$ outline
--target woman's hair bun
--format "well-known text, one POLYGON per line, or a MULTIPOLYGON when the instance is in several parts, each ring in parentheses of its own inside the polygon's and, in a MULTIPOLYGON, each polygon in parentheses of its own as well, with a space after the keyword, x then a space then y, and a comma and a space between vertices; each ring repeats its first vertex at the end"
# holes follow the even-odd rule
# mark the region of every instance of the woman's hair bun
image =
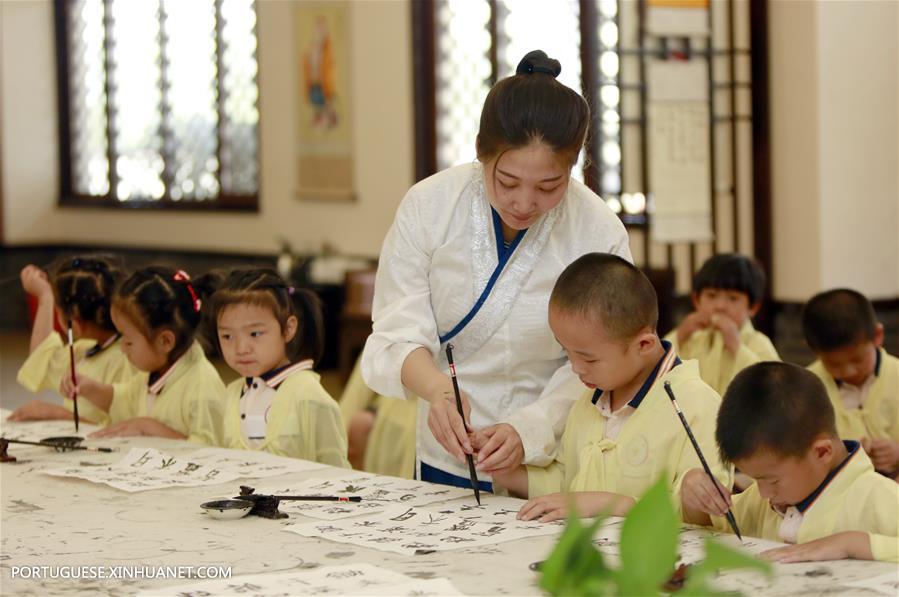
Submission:
POLYGON ((541 50, 534 50, 526 54, 519 63, 516 69, 516 75, 539 73, 550 75, 555 78, 561 73, 561 65, 559 61, 548 57, 546 53, 541 50))

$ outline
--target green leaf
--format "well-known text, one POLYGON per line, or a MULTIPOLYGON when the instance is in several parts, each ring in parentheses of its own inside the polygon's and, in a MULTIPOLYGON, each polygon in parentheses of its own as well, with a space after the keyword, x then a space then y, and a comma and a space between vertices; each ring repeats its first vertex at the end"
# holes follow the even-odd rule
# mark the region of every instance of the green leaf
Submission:
MULTIPOLYGON (((644 495, 629 513, 624 522, 621 535, 620 550, 622 567, 614 570, 607 567, 602 553, 596 549, 592 540, 606 516, 599 516, 592 524, 581 524, 573 505, 564 531, 555 547, 541 568, 540 587, 553 595, 605 596, 613 593, 621 595, 658 595, 662 585, 674 572, 680 523, 663 475, 644 495)), ((771 565, 744 552, 707 539, 705 543, 706 558, 688 571, 686 585, 679 595, 720 595, 708 583, 720 569, 756 569, 772 577, 773 573, 771 565)))
POLYGON ((760 571, 770 578, 774 575, 773 567, 767 562, 758 559, 748 553, 738 549, 734 549, 718 542, 709 537, 705 541, 705 560, 691 567, 687 574, 687 580, 681 595, 704 595, 717 594, 708 582, 719 570, 730 569, 752 569, 760 571))
POLYGON ((661 586, 673 573, 677 557, 678 535, 680 527, 680 521, 675 511, 664 473, 630 511, 623 524, 620 547, 622 567, 617 576, 619 584, 619 592, 626 595, 637 594, 643 595, 658 594, 661 586))
POLYGON ((607 585, 610 573, 601 554, 592 544, 592 537, 605 518, 601 515, 590 525, 583 526, 572 508, 565 529, 556 546, 541 567, 540 587, 554 595, 584 594, 597 595, 608 593, 602 588, 607 585))
POLYGON ((614 594, 614 585, 612 577, 602 577, 595 575, 587 579, 581 587, 573 587, 572 590, 566 592, 565 595, 582 595, 586 597, 602 597, 614 594))
POLYGON ((706 557, 703 563, 721 570, 725 568, 732 569, 755 569, 765 573, 768 577, 772 577, 774 573, 773 569, 769 562, 758 559, 743 550, 735 549, 718 542, 711 538, 707 538, 705 542, 706 557))

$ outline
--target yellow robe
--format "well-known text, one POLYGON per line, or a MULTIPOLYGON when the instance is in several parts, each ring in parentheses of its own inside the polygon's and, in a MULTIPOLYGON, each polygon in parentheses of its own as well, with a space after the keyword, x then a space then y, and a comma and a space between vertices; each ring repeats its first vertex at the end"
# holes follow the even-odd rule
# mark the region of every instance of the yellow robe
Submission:
POLYGON ((530 498, 556 492, 605 491, 638 498, 664 473, 676 503, 680 504, 679 492, 683 476, 688 470, 702 466, 663 385, 668 381, 713 473, 728 488, 732 483, 733 469, 721 463, 714 437, 715 427, 720 398, 699 376, 698 366, 695 361, 686 361, 661 376, 636 409, 624 423, 615 441, 604 439, 604 430, 607 420, 592 402, 593 390, 585 392, 571 409, 555 461, 547 467, 528 466, 528 494, 530 498))
POLYGON ((377 394, 369 388, 365 383, 361 373, 361 359, 357 359, 356 363, 348 379, 338 402, 340 412, 345 426, 348 428, 355 414, 368 408, 376 398, 377 394))
POLYGON ((340 400, 340 410, 344 423, 348 427, 354 414, 371 406, 376 412, 374 424, 366 445, 363 468, 367 472, 410 479, 414 476, 415 462, 417 415, 417 400, 404 400, 380 396, 366 386, 361 374, 360 359, 354 368, 340 400))
MULTIPOLYGON (((798 532, 797 543, 804 543, 845 531, 861 531, 869 534, 873 556, 878 561, 899 562, 899 484, 877 473, 867 455, 860 447, 805 512, 798 532)), ((783 518, 759 492, 757 484, 753 483, 746 491, 734 496, 732 511, 742 534, 780 542, 779 530, 783 518)), ((731 529, 723 517, 712 517, 713 527, 728 533, 731 529)))
POLYGON ((223 421, 226 404, 226 389, 214 366, 207 360, 201 346, 196 341, 173 366, 174 368, 153 404, 152 410, 148 411, 147 399, 148 391, 148 375, 143 373, 124 383, 113 384, 114 395, 109 414, 112 424, 138 417, 150 416, 177 431, 188 436, 187 440, 212 446, 221 446, 223 438, 223 421))
POLYGON ((416 458, 417 400, 406 400, 377 396, 375 403, 377 415, 367 445, 364 461, 364 470, 373 473, 411 479, 414 475, 416 458))
POLYGON ((839 389, 834 379, 826 370, 820 361, 815 361, 808 368, 822 380, 835 411, 837 430, 839 436, 844 439, 859 440, 863 437, 874 439, 888 439, 899 443, 899 359, 880 349, 881 361, 879 374, 870 389, 861 408, 848 410, 843 403, 839 389))
MULTIPOLYGON (((54 331, 35 348, 22 365, 17 374, 17 382, 32 393, 47 389, 58 391, 64 376, 70 375, 70 358, 68 346, 63 341, 59 334, 54 331)), ((76 376, 82 374, 102 383, 111 384, 127 381, 139 373, 130 363, 122 351, 118 339, 95 355, 87 356, 88 352, 98 344, 93 340, 83 339, 75 342, 74 347, 76 366, 76 376)), ((97 407, 88 399, 80 397, 78 401, 79 417, 100 425, 106 425, 109 421, 108 413, 97 407)), ((64 397, 63 406, 69 410, 73 410, 73 401, 64 397)))
POLYGON ((748 318, 740 330, 740 348, 735 356, 725 348, 723 336, 718 330, 698 330, 680 347, 677 342, 677 328, 664 338, 671 342, 678 355, 683 359, 696 359, 699 363, 700 374, 703 380, 722 396, 733 378, 741 371, 752 364, 764 361, 779 361, 780 358, 774 346, 768 337, 754 329, 748 318))
MULTIPOLYGON (((290 375, 278 386, 268 418, 264 441, 258 449, 282 456, 304 459, 344 468, 349 468, 347 457, 347 437, 337 404, 322 386, 318 374, 310 370, 301 370, 290 375)), ((247 441, 241 429, 240 418, 240 398, 245 388, 245 380, 239 377, 227 386, 227 406, 224 430, 224 447, 236 449, 254 449, 247 441)))

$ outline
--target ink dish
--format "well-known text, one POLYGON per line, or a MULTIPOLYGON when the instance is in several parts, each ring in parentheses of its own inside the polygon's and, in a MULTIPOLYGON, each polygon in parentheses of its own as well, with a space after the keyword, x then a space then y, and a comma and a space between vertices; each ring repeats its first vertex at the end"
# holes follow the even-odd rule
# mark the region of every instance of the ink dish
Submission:
POLYGON ((211 518, 227 520, 242 518, 248 514, 253 507, 253 502, 247 500, 233 499, 225 499, 207 502, 200 505, 211 518))

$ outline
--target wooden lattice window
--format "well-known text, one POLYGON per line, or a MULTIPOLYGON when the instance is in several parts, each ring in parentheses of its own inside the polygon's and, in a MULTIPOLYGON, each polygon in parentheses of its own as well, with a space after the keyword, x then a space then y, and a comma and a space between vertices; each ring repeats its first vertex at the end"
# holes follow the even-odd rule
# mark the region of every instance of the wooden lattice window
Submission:
POLYGON ((56 0, 56 14, 59 78, 61 182, 61 205, 206 209, 256 209, 259 184, 256 34, 256 6, 249 0, 56 0))

